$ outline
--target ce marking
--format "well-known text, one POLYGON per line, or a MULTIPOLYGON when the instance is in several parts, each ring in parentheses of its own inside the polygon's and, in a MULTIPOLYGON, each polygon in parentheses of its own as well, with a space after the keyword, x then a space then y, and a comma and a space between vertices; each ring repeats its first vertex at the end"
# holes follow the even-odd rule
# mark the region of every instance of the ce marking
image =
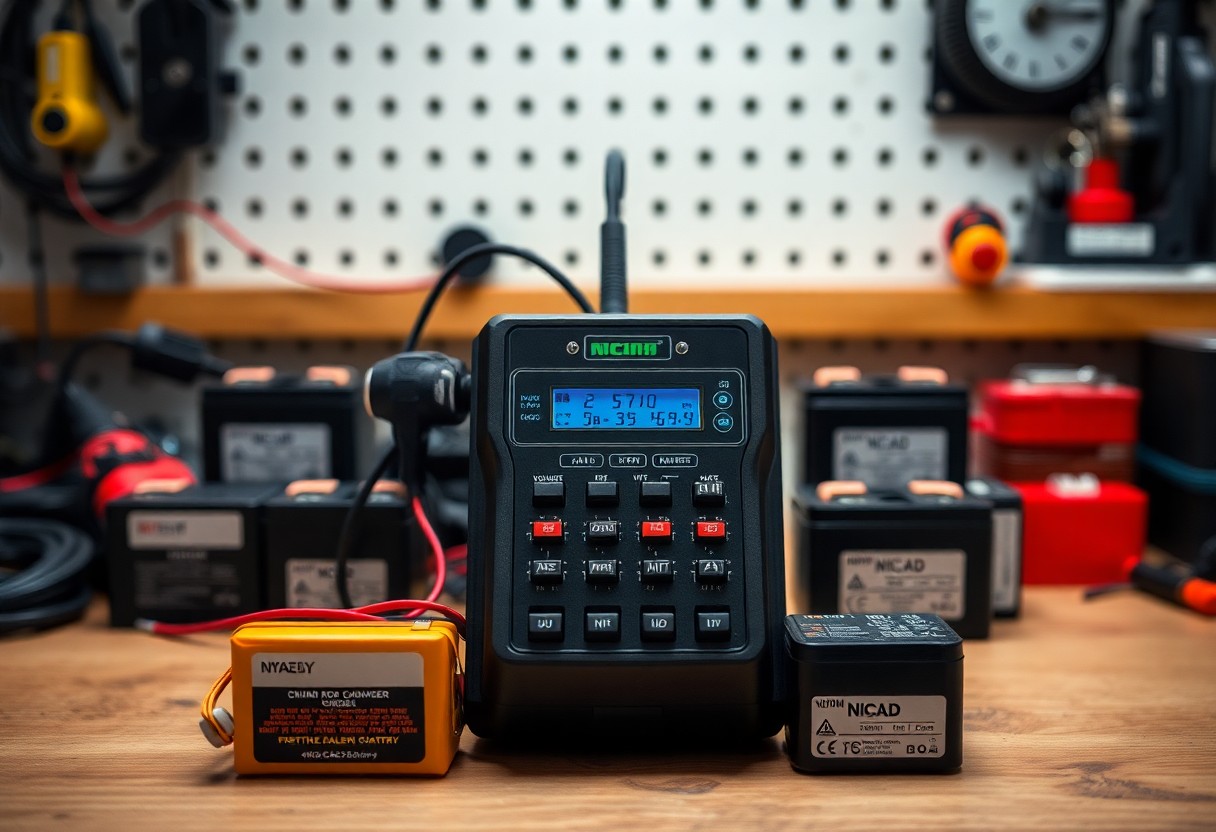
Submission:
POLYGON ((835 754, 835 747, 838 741, 834 740, 829 741, 823 740, 817 741, 816 750, 816 754, 820 756, 830 756, 835 754))

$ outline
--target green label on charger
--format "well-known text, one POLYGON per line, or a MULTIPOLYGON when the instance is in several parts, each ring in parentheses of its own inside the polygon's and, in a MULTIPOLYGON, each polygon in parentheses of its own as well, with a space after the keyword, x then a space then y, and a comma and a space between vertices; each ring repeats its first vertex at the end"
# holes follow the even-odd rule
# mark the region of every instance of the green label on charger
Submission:
POLYGON ((589 360, 613 359, 618 360, 669 360, 671 356, 671 340, 669 336, 641 336, 631 337, 609 336, 586 336, 584 340, 584 357, 589 360))

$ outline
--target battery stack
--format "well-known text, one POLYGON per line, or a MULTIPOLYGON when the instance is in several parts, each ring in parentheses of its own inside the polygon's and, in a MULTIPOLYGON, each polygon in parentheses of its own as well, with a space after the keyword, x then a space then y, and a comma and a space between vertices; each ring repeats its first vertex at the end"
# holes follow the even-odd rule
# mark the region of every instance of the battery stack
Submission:
POLYGON ((1148 535, 1150 542, 1182 560, 1193 562, 1205 545, 1216 537, 1216 405, 1216 331, 1163 333, 1149 337, 1142 348, 1141 373, 1143 388, 1141 444, 1139 450, 1139 481, 1150 497, 1148 535))
POLYGON ((816 614, 858 613, 879 614, 908 613, 938 613, 963 638, 985 638, 989 634, 993 592, 991 572, 993 536, 992 502, 967 495, 958 484, 940 481, 916 481, 899 490, 872 492, 859 482, 823 482, 816 489, 800 488, 794 503, 800 529, 792 577, 797 608, 816 614))
POLYGON ((197 622, 253 612, 263 607, 262 506, 279 488, 262 484, 203 484, 190 486, 184 481, 148 481, 136 495, 111 501, 106 512, 106 551, 109 575, 112 626, 132 626, 140 618, 176 623, 197 622))
POLYGON ((372 466, 373 422, 364 410, 361 385, 352 368, 340 366, 312 366, 301 376, 282 374, 269 367, 240 367, 227 372, 222 383, 203 388, 201 412, 204 477, 209 482, 275 482, 281 484, 304 479, 356 479, 372 466))
POLYGON ((1145 543, 1146 496, 1131 483, 1140 399, 1139 390, 1116 382, 1093 367, 1020 366, 1009 379, 990 380, 980 385, 974 427, 977 470, 1012 483, 1022 496, 1024 516, 1024 582, 1030 584, 1114 583, 1125 578, 1125 562, 1140 556, 1145 543))
MULTIPOLYGON (((265 504, 265 569, 268 606, 273 608, 322 607, 341 607, 335 584, 335 557, 342 525, 358 489, 358 483, 326 480, 295 482, 265 504)), ((410 597, 411 563, 423 567, 423 559, 411 556, 422 549, 415 539, 416 531, 401 484, 395 481, 378 481, 361 514, 352 556, 346 566, 348 590, 353 604, 359 606, 391 599, 410 597)))
POLYGON ((831 480, 861 481, 872 489, 900 488, 913 480, 946 480, 962 483, 967 473, 968 394, 965 387, 950 384, 945 373, 938 368, 905 366, 893 375, 863 376, 856 367, 823 367, 815 373, 813 381, 802 389, 805 416, 803 482, 812 485, 831 480))

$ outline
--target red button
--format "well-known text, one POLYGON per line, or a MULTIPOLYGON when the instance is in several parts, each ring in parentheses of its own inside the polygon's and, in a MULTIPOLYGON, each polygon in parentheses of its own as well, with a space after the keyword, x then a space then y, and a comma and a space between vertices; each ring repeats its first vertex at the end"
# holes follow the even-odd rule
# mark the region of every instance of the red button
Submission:
POLYGON ((641 537, 644 539, 661 539, 670 540, 672 536, 672 525, 670 521, 645 521, 641 523, 641 537))
POLYGON ((547 538, 563 538, 563 524, 559 519, 554 521, 533 521, 532 526, 532 535, 534 539, 547 538))
POLYGON ((705 539, 724 539, 726 536, 726 526, 725 522, 719 521, 698 521, 696 524, 695 535, 696 539, 700 540, 705 539))

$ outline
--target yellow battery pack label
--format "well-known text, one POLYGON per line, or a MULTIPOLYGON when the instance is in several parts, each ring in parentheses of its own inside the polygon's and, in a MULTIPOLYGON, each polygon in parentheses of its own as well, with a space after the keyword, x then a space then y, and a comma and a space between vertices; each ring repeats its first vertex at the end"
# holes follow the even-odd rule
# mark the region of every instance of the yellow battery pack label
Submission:
POLYGON ((424 660, 418 653, 254 653, 251 667, 254 758, 262 763, 416 763, 424 759, 426 751, 424 708, 424 660))

